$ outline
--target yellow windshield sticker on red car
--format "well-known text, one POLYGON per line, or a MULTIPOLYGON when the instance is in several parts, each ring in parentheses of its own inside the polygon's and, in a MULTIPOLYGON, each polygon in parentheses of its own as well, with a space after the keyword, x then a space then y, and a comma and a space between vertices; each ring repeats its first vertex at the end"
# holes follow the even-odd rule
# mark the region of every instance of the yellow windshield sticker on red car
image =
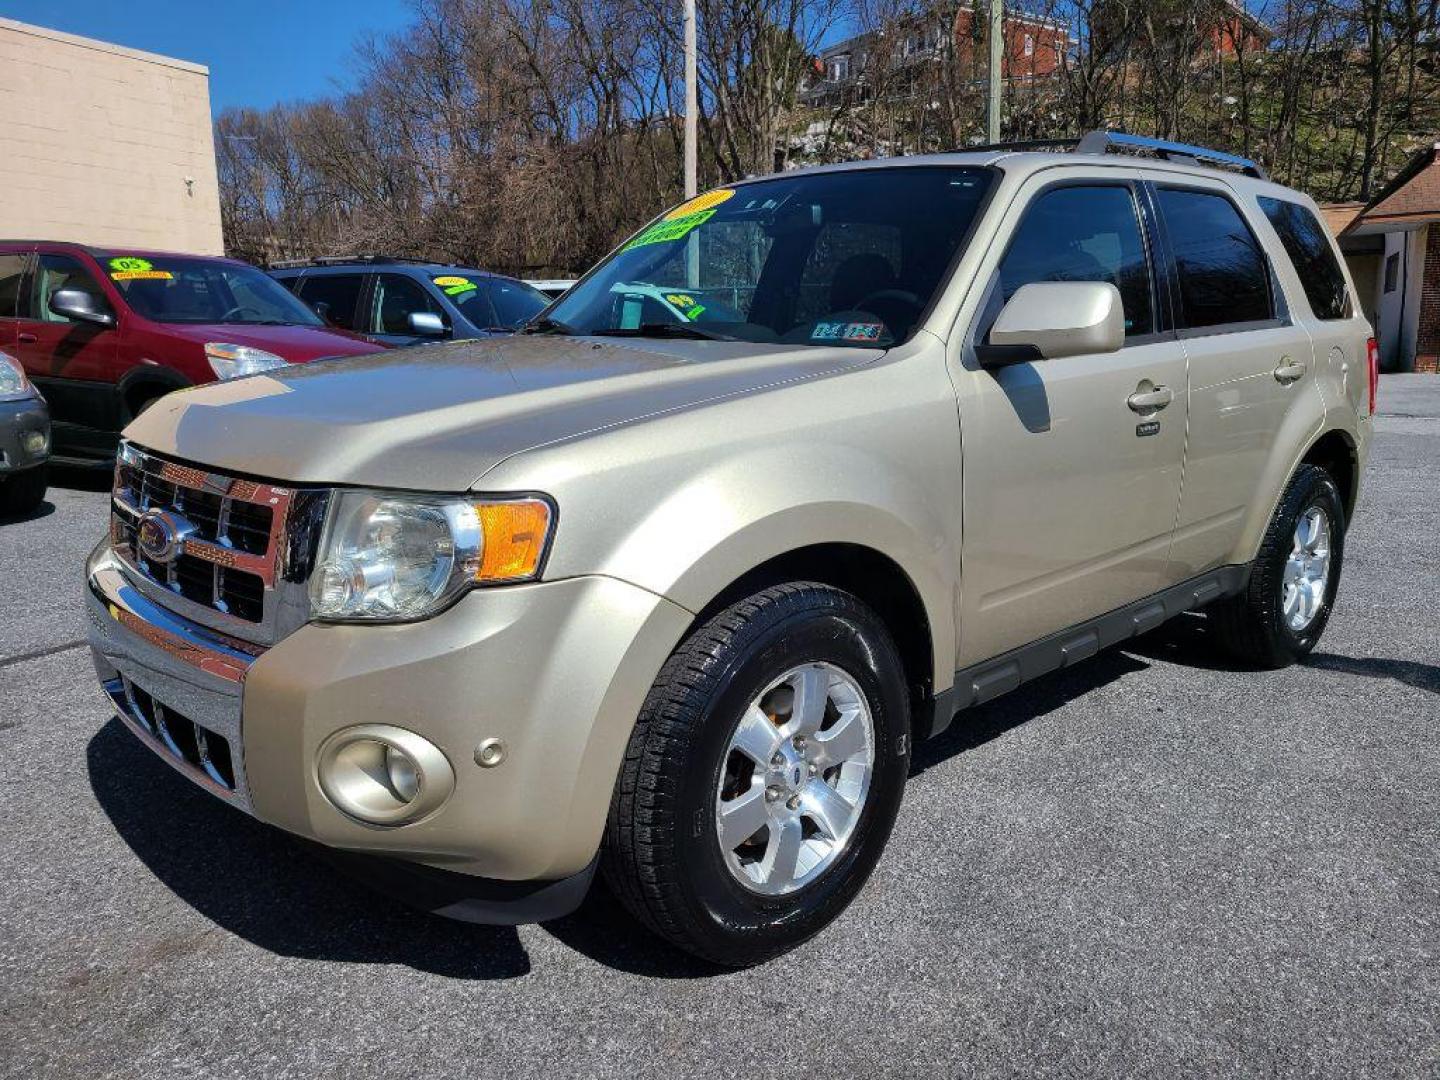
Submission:
POLYGON ((645 246, 678 240, 683 238, 714 215, 715 210, 710 208, 675 219, 666 218, 645 229, 622 248, 622 252, 645 246))
POLYGON ((173 273, 165 270, 156 270, 148 260, 136 257, 117 257, 109 260, 108 265, 111 278, 116 281, 139 280, 173 280, 173 273))
POLYGON ((715 208, 735 195, 735 190, 721 188, 704 193, 684 202, 667 213, 662 220, 672 221, 687 217, 702 211, 715 208))
POLYGON ((443 289, 448 296, 456 296, 479 289, 477 284, 463 277, 451 275, 436 277, 432 279, 433 284, 443 289))

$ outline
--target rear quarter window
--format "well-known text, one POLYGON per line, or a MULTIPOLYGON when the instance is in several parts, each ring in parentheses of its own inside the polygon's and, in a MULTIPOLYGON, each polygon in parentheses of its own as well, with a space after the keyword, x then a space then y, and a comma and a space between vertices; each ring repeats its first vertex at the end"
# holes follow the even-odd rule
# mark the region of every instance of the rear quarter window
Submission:
POLYGON ((1321 320, 1335 320, 1348 318, 1352 312, 1347 284, 1324 227, 1310 210, 1301 204, 1272 197, 1259 197, 1259 205, 1278 235, 1302 285, 1314 315, 1321 320))

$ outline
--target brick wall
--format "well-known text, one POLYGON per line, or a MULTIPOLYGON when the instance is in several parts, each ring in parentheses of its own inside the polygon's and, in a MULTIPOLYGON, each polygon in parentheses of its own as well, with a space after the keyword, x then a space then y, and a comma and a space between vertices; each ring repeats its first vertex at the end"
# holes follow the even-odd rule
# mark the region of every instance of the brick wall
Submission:
POLYGON ((139 52, 0 18, 0 205, 0 237, 75 241, 101 245, 124 245, 209 254, 222 252, 218 187, 209 102, 208 70, 200 65, 139 52))
POLYGON ((1431 225, 1428 230, 1422 281, 1422 288, 1418 318, 1415 370, 1419 372, 1440 373, 1440 225, 1431 225))

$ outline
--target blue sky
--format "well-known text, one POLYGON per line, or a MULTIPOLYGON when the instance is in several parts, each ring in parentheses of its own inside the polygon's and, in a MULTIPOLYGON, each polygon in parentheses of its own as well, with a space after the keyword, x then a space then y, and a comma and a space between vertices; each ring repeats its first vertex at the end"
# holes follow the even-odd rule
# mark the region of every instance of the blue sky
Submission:
POLYGON ((231 0, 0 0, 0 16, 204 64, 210 68, 212 110, 217 113, 227 106, 264 107, 278 102, 311 99, 349 85, 352 77, 354 45, 372 32, 382 34, 400 29, 408 23, 411 10, 406 0, 231 0))

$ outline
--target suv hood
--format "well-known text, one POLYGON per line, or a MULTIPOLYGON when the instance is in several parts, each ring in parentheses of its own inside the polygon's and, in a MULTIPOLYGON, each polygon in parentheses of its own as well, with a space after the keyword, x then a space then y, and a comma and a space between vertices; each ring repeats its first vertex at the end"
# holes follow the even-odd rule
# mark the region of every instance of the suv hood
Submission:
POLYGON ((411 348, 265 374, 181 391, 162 398, 126 429, 125 435, 146 448, 226 471, 297 483, 346 484, 438 491, 465 491, 505 458, 537 446, 721 398, 863 365, 882 355, 880 350, 762 345, 741 342, 613 340, 527 335, 411 348))
POLYGON ((303 363, 326 358, 383 352, 387 348, 350 332, 337 329, 296 325, 267 326, 231 323, 209 324, 162 323, 167 334, 202 344, 216 342, 245 345, 267 350, 292 363, 303 363))

